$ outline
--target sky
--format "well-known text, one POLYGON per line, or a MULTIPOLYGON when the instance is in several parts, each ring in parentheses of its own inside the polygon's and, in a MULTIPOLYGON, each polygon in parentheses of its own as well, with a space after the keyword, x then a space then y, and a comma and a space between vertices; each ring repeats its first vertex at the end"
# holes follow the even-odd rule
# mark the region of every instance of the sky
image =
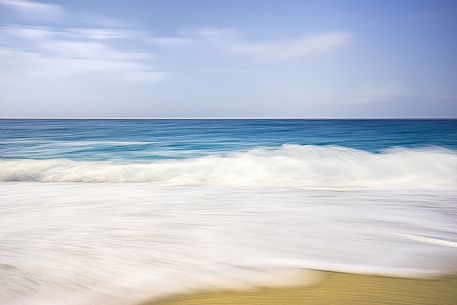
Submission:
POLYGON ((0 117, 45 118, 457 118, 457 1, 422 0, 346 1, 275 1, 261 0, 242 1, 186 0, 114 1, 86 0, 52 1, 0 0, 0 117))

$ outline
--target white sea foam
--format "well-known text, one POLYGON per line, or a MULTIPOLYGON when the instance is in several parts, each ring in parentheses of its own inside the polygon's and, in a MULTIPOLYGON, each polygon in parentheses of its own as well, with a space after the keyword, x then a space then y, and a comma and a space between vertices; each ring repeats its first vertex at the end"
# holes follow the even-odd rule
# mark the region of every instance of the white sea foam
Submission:
POLYGON ((331 187, 352 187, 379 186, 383 187, 440 186, 453 187, 457 185, 457 152, 440 148, 412 149, 407 148, 388 150, 381 153, 374 153, 342 147, 329 147, 285 145, 278 149, 256 149, 245 152, 234 153, 226 156, 216 156, 138 164, 132 163, 126 164, 103 162, 80 162, 65 160, 0 160, 0 181, 74 182, 150 182, 172 184, 252 186, 331 187))
POLYGON ((301 268, 412 277, 435 276, 452 272, 457 264, 456 190, 438 188, 338 190, 321 190, 261 187, 251 188, 200 186, 158 186, 148 183, 31 183, 3 182, 0 186, 0 280, 0 303, 7 305, 27 304, 94 305, 132 304, 140 300, 198 289, 241 289, 259 285, 273 286, 316 281, 315 273, 299 273, 301 268))

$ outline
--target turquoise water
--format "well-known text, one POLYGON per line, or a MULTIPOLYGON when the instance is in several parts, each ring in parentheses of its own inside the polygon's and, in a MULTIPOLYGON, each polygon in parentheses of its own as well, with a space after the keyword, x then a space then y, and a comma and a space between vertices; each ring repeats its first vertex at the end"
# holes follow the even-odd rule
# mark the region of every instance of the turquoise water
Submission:
POLYGON ((457 149, 457 120, 0 120, 0 159, 52 159, 61 158, 77 160, 104 160, 147 161, 198 157, 247 150, 254 148, 277 148, 284 144, 311 145, 334 145, 375 152, 394 147, 423 147, 436 146, 451 149, 457 149))

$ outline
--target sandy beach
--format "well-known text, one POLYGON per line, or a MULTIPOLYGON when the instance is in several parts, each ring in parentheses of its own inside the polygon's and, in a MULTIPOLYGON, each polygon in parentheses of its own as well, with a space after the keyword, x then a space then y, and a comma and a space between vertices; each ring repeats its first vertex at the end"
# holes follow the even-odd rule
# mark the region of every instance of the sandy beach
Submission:
POLYGON ((294 304, 307 305, 365 305, 369 304, 386 305, 398 304, 419 305, 457 305, 457 276, 434 279, 409 279, 325 272, 322 281, 314 285, 285 288, 268 288, 264 287, 246 291, 219 291, 203 292, 187 295, 181 295, 144 303, 139 305, 202 305, 206 304, 217 305, 268 305, 272 304, 279 305, 290 305, 294 304))

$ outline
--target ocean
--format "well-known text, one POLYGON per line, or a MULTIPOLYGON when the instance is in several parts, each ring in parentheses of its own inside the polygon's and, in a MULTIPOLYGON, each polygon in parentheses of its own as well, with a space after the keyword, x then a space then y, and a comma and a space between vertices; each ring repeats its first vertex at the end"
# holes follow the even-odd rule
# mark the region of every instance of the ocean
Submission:
POLYGON ((201 289, 230 289, 289 284, 299 270, 323 270, 407 277, 436 277, 457 271, 457 120, 167 120, 24 120, 2 119, 0 125, 0 303, 5 305, 28 304, 92 305, 131 304, 144 300, 201 289))

